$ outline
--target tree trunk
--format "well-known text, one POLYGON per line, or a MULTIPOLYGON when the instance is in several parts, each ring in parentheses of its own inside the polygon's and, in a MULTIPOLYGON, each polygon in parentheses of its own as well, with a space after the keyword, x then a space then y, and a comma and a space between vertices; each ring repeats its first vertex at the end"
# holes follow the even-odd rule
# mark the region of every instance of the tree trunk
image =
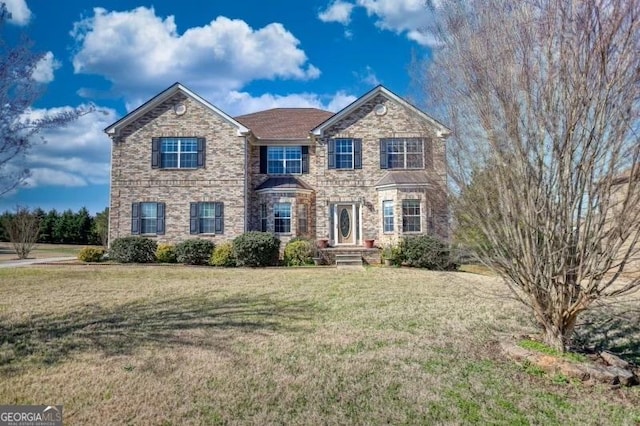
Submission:
POLYGON ((561 353, 566 352, 568 344, 570 341, 574 331, 577 318, 577 314, 570 314, 569 317, 564 317, 556 319, 553 321, 543 323, 542 325, 544 333, 543 336, 543 341, 545 344, 561 353))

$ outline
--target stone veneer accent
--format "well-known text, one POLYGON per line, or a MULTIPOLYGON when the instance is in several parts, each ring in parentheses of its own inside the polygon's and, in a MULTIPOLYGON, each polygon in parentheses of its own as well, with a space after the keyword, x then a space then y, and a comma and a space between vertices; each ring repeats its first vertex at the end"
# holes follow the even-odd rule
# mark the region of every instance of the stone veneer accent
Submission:
POLYGON ((224 233, 220 235, 200 235, 200 237, 218 241, 231 239, 243 233, 245 228, 245 138, 237 135, 237 130, 233 125, 198 102, 179 93, 156 107, 121 131, 122 137, 112 143, 112 163, 109 240, 131 235, 131 203, 136 202, 165 202, 165 235, 151 236, 159 242, 177 242, 197 236, 189 234, 189 214, 190 202, 210 201, 224 203, 224 233), (206 137, 204 168, 185 170, 151 169, 151 142, 153 137, 180 137, 206 137), (188 108, 183 115, 176 115, 172 108, 181 101, 188 108))
POLYGON ((422 233, 428 233, 430 214, 437 235, 447 238, 447 222, 445 141, 437 137, 436 129, 409 108, 379 94, 327 130, 324 138, 295 141, 246 141, 233 125, 193 99, 180 92, 120 131, 121 137, 113 142, 109 240, 131 235, 131 202, 166 202, 166 234, 155 237, 158 242, 177 242, 197 237, 189 234, 189 203, 201 201, 224 202, 224 234, 215 236, 199 235, 217 241, 233 239, 246 230, 260 230, 260 205, 265 202, 268 207, 268 230, 273 230, 273 203, 289 201, 292 205, 292 234, 279 236, 284 243, 297 234, 297 204, 308 204, 309 226, 308 236, 313 239, 327 238, 329 234, 329 205, 341 202, 358 204, 362 213, 362 239, 375 239, 378 246, 397 242, 402 235, 402 199, 417 199, 421 201, 422 233), (414 187, 395 187, 377 188, 376 183, 390 170, 380 169, 379 139, 387 137, 425 137, 425 168, 429 181, 414 187), (253 190, 269 177, 260 173, 260 143, 275 145, 309 145, 309 173, 297 177, 311 187, 314 191, 279 192, 271 191, 257 192, 253 190), (160 136, 206 137, 206 163, 204 168, 193 170, 164 170, 151 168, 151 138, 160 136), (362 138, 362 170, 328 170, 327 165, 327 140, 334 137, 362 138), (394 233, 384 234, 382 227, 382 204, 384 200, 394 200, 394 233), (173 106, 181 102, 187 106, 186 114, 180 116, 173 113, 173 106), (373 110, 377 104, 386 104, 387 114, 378 117, 373 110))

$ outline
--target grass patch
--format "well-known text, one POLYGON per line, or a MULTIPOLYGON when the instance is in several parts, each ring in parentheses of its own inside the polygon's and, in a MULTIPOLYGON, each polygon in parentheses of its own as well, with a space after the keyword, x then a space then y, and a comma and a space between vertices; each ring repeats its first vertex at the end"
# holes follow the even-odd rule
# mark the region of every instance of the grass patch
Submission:
POLYGON ((0 401, 9 404, 49 402, 65 404, 65 424, 91 424, 97 418, 109 424, 479 424, 591 424, 598 418, 613 424, 632 424, 640 415, 640 392, 634 388, 611 391, 603 387, 565 386, 561 380, 543 380, 500 356, 495 333, 525 334, 535 332, 527 319, 528 312, 513 302, 496 278, 467 274, 422 271, 411 268, 369 268, 362 270, 336 270, 332 268, 238 269, 121 265, 70 265, 0 269, 0 401))
POLYGON ((573 352, 565 352, 563 353, 556 350, 541 342, 529 339, 525 339, 518 342, 518 346, 522 347, 522 348, 552 356, 553 356, 574 362, 585 362, 588 360, 586 356, 573 352))

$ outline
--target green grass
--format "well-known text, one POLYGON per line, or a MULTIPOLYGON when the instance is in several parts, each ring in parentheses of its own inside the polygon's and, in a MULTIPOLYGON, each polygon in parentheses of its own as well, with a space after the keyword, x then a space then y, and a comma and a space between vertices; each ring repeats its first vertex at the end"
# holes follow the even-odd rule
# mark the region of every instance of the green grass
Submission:
POLYGON ((587 357, 581 354, 573 352, 566 352, 562 353, 556 350, 541 342, 536 341, 528 339, 525 339, 518 342, 518 345, 522 348, 538 352, 544 354, 564 359, 569 361, 578 362, 578 363, 587 361, 587 357))
POLYGON ((612 390, 598 386, 568 385, 560 378, 534 376, 499 354, 499 336, 535 332, 527 312, 511 300, 496 278, 470 274, 432 272, 401 268, 372 268, 344 271, 331 268, 231 269, 167 266, 70 265, 7 269, 0 269, 0 402, 7 404, 64 404, 66 424, 91 424, 97 419, 108 424, 546 424, 597 424, 605 418, 608 424, 634 424, 640 416, 640 391, 636 388, 612 390))

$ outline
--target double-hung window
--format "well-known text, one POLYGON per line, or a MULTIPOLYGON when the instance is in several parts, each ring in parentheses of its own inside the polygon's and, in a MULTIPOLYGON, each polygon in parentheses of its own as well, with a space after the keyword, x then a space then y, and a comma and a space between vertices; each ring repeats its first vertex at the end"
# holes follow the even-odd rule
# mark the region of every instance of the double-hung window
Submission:
POLYGON ((302 150, 300 146, 284 147, 269 146, 267 152, 268 159, 267 163, 268 167, 267 173, 271 174, 302 174, 302 150))
POLYGON ((267 232, 268 218, 268 211, 267 204, 263 202, 260 206, 260 230, 263 232, 267 232))
POLYGON ((149 202, 132 202, 131 226, 132 234, 137 235, 141 234, 146 235, 160 235, 164 234, 165 226, 165 203, 149 202))
POLYGON ((275 203, 274 206, 274 233, 291 233, 291 203, 275 203))
POLYGON ((299 235, 307 234, 308 230, 308 208, 307 204, 297 204, 297 213, 298 227, 297 231, 299 235))
POLYGON ((409 199, 411 200, 403 200, 402 205, 402 222, 403 232, 421 232, 421 211, 420 200, 409 199))
POLYGON ((424 138, 384 138, 380 140, 380 164, 382 169, 419 169, 424 168, 424 138))
POLYGON ((394 231, 394 206, 393 201, 383 201, 383 233, 390 233, 394 231))
POLYGON ((192 169, 204 167, 204 148, 205 142, 204 138, 186 137, 162 137, 152 139, 152 168, 171 169, 192 169))
POLYGON ((343 138, 337 138, 328 140, 328 169, 362 169, 362 143, 361 139, 343 138))
POLYGON ((190 234, 222 234, 224 231, 224 218, 223 203, 219 202, 192 202, 190 205, 190 234))

